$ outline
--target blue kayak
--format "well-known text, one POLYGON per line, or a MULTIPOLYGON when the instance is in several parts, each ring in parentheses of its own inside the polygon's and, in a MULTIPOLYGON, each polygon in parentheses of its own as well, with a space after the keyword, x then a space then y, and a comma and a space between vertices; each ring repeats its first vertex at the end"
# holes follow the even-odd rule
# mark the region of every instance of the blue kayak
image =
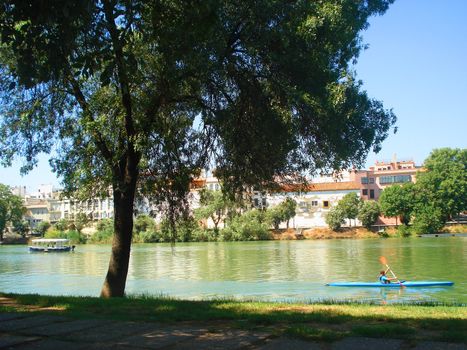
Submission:
POLYGON ((419 287, 442 286, 452 286, 455 282, 447 281, 401 281, 401 283, 394 282, 388 284, 384 284, 380 282, 338 282, 328 283, 327 286, 342 287, 381 287, 398 288, 402 286, 407 287, 419 287))

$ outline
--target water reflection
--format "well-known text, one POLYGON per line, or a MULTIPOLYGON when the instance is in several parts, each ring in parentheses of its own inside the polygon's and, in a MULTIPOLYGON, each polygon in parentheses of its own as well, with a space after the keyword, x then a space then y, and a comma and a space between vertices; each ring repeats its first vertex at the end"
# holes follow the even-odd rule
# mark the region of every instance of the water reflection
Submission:
MULTIPOLYGON (((127 293, 162 294, 193 299, 225 296, 251 299, 316 301, 328 299, 345 300, 368 300, 385 303, 429 300, 467 302, 466 260, 467 256, 467 239, 460 237, 445 239, 410 239, 258 242, 203 243, 178 244, 174 247, 167 244, 134 245, 131 256, 127 286, 127 293), (381 267, 377 259, 384 255, 400 278, 408 280, 451 280, 455 282, 455 287, 439 288, 340 288, 326 287, 325 284, 334 281, 375 281, 381 267)), ((57 294, 98 295, 108 266, 110 247, 99 245, 82 245, 72 254, 29 254, 25 246, 0 246, 0 291, 9 292, 57 294)))

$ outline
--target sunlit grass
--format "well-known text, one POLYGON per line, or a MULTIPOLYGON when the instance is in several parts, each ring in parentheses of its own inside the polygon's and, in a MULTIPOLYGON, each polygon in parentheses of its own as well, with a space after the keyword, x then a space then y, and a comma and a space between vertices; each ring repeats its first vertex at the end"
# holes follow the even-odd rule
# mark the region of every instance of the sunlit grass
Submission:
POLYGON ((280 303, 253 301, 243 301, 225 298, 200 301, 182 300, 163 296, 153 297, 146 295, 107 299, 84 297, 0 294, 10 301, 0 305, 0 311, 5 312, 19 311, 24 312, 44 312, 64 315, 77 318, 105 318, 118 320, 175 323, 180 321, 189 322, 226 322, 235 327, 246 328, 261 328, 297 337, 327 341, 337 339, 347 335, 375 337, 416 338, 428 331, 431 335, 423 335, 422 339, 445 340, 460 342, 466 341, 467 319, 467 310, 466 305, 430 303, 381 305, 331 301, 324 303, 280 303))

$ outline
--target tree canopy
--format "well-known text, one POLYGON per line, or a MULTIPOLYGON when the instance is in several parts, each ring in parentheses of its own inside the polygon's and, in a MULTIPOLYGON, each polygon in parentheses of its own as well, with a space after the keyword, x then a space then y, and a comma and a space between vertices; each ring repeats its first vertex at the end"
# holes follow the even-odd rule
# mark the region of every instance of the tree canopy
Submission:
POLYGON ((467 149, 460 149, 442 148, 433 150, 423 164, 424 170, 417 173, 417 195, 421 204, 429 202, 441 210, 441 215, 444 220, 467 209, 467 149))
POLYGON ((115 209, 115 232, 109 268, 101 294, 107 297, 124 295, 133 226, 133 206, 136 191, 148 191, 168 205, 170 222, 174 222, 175 208, 181 206, 192 176, 207 164, 214 165, 227 190, 266 183, 281 175, 321 169, 334 169, 362 164, 370 149, 378 150, 395 120, 393 113, 384 109, 382 103, 366 96, 350 67, 363 47, 359 32, 367 27, 369 16, 384 13, 392 0, 284 1, 260 0, 255 2, 210 0, 199 2, 188 1, 50 0, 4 0, 0 9, 0 157, 3 164, 10 165, 15 154, 24 157, 23 173, 35 166, 38 153, 52 153, 51 164, 69 192, 80 190, 88 195, 106 194, 111 186, 115 209))
POLYGON ((414 185, 413 183, 406 183, 401 186, 396 184, 388 187, 383 190, 379 199, 382 214, 388 217, 400 217, 402 223, 407 224, 409 223, 416 199, 414 185))
POLYGON ((351 219, 356 219, 359 211, 360 199, 356 192, 351 192, 344 195, 344 197, 338 202, 338 206, 340 210, 340 211, 344 217, 345 218, 349 219, 349 224, 351 227, 351 219))
POLYGON ((361 221, 362 225, 368 229, 372 228, 371 227, 377 220, 380 215, 380 208, 378 202, 371 200, 367 201, 361 201, 359 207, 358 214, 357 218, 361 221))
POLYGON ((297 204, 295 200, 289 197, 288 197, 276 206, 266 210, 266 216, 276 230, 278 230, 281 223, 285 221, 288 229, 290 220, 296 215, 296 210, 297 204))
POLYGON ((233 207, 236 205, 230 199, 225 197, 221 190, 213 191, 215 190, 202 189, 200 192, 200 207, 195 210, 195 217, 199 219, 211 219, 214 225, 214 230, 217 235, 218 231, 218 226, 221 220, 225 219, 228 209, 233 207))
POLYGON ((14 226, 18 227, 22 222, 22 217, 24 213, 25 209, 21 198, 13 194, 8 186, 0 184, 0 241, 2 241, 5 228, 6 228, 8 223, 12 224, 14 226))

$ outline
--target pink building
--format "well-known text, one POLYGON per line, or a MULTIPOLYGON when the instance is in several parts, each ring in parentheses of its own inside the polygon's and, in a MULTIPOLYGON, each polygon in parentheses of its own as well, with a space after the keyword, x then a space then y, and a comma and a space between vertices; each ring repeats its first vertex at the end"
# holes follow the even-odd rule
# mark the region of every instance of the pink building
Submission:
MULTIPOLYGON (((382 190, 387 187, 396 184, 401 185, 405 183, 411 182, 415 183, 416 179, 416 173, 422 168, 416 166, 413 160, 398 161, 395 157, 391 161, 387 162, 381 161, 377 161, 374 166, 370 167, 369 170, 360 170, 353 172, 354 181, 360 184, 360 195, 363 200, 378 200, 382 190)), ((395 225, 396 221, 395 218, 391 218, 381 217, 376 224, 387 225, 395 225)))

